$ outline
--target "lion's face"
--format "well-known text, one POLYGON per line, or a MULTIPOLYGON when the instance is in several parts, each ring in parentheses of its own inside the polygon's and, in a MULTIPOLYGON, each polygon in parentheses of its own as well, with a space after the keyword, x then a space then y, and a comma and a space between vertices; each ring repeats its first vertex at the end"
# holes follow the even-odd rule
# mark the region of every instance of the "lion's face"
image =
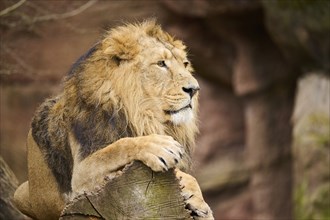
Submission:
POLYGON ((159 109, 162 113, 165 120, 177 125, 189 122, 195 115, 194 111, 197 106, 197 94, 199 89, 199 85, 196 79, 191 74, 193 70, 189 61, 186 56, 186 53, 183 49, 174 47, 171 45, 153 41, 148 43, 149 46, 144 49, 141 53, 141 57, 144 57, 143 66, 140 73, 145 98, 150 98, 154 100, 159 100, 159 109))
POLYGON ((185 124, 191 127, 195 120, 199 86, 197 81, 191 74, 193 70, 191 65, 187 58, 185 47, 181 41, 174 39, 153 22, 147 22, 137 25, 130 25, 119 27, 110 31, 103 41, 99 45, 98 49, 89 60, 89 64, 85 66, 84 74, 79 74, 79 93, 84 101, 100 107, 106 111, 110 111, 116 108, 124 110, 129 120, 136 128, 140 130, 139 134, 154 133, 162 130, 162 125, 169 123, 176 125, 181 125, 185 124), (146 128, 150 128, 148 132, 145 132, 146 128))

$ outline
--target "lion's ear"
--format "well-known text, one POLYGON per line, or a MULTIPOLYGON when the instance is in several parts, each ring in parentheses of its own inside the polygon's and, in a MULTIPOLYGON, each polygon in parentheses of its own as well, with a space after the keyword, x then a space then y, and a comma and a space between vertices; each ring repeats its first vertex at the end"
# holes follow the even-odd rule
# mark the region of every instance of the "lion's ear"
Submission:
POLYGON ((113 56, 111 57, 114 62, 115 62, 118 67, 120 64, 123 60, 121 59, 117 56, 113 56))
POLYGON ((128 61, 134 58, 139 52, 139 46, 137 43, 136 39, 134 39, 130 36, 126 36, 124 35, 116 36, 114 33, 113 36, 107 39, 106 40, 104 53, 108 56, 110 57, 119 65, 121 61, 128 61))

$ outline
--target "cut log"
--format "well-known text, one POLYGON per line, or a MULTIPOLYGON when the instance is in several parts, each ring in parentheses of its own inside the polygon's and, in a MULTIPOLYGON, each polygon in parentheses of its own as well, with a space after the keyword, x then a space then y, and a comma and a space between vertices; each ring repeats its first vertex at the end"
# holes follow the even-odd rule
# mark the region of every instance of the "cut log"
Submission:
POLYGON ((81 219, 191 219, 189 211, 185 208, 184 199, 179 192, 181 192, 179 182, 176 178, 173 169, 166 172, 153 172, 150 168, 139 162, 134 163, 125 167, 122 173, 114 178, 106 179, 104 185, 94 192, 87 192, 74 198, 71 202, 67 204, 63 211, 60 219, 64 220, 81 219))

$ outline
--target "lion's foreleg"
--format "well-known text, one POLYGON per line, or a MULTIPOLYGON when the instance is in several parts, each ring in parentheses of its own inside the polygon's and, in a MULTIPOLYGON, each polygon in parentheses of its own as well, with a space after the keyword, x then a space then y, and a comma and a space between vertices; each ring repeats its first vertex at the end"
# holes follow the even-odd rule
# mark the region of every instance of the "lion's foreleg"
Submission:
MULTIPOLYGON (((106 176, 117 171, 122 167, 135 160, 141 161, 155 171, 165 171, 175 166, 181 159, 184 151, 181 145, 170 136, 160 135, 150 135, 131 138, 123 138, 97 151, 80 161, 76 158, 75 161, 72 179, 72 189, 74 194, 93 190, 103 182, 106 176)), ((79 149, 78 151, 75 153, 79 153, 79 149)))

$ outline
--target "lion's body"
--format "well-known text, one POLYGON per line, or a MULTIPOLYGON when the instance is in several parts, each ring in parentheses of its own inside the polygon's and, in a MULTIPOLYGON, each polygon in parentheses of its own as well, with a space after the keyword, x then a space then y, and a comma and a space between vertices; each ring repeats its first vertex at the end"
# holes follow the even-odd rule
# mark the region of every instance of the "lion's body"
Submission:
POLYGON ((67 195, 79 193, 86 190, 91 190, 103 181, 104 176, 116 171, 133 160, 140 160, 156 171, 165 170, 174 166, 184 171, 189 169, 191 153, 194 147, 194 141, 197 130, 196 122, 197 102, 197 95, 194 95, 198 88, 198 83, 191 75, 192 68, 187 61, 185 48, 181 41, 175 40, 162 30, 153 22, 145 22, 137 25, 127 25, 113 29, 83 57, 76 64, 65 79, 63 92, 54 98, 46 100, 36 112, 28 138, 29 182, 22 185, 15 194, 15 200, 21 210, 33 217, 40 219, 44 218, 46 213, 50 213, 47 219, 58 218, 59 214, 65 203, 67 195), (165 147, 163 152, 159 152, 161 147, 165 147), (165 67, 159 60, 166 62, 165 67), (183 155, 182 159, 177 156, 183 155))

